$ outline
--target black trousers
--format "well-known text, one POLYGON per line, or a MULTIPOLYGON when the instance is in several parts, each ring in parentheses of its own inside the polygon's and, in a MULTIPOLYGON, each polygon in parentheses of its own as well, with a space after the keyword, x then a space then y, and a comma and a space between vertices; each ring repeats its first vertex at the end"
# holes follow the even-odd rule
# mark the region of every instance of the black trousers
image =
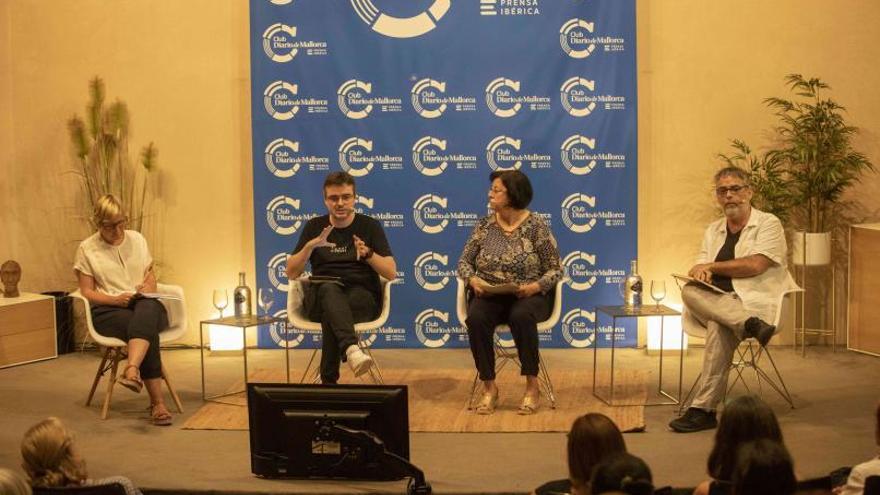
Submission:
POLYGON ((337 383, 339 376, 339 363, 346 358, 344 352, 350 345, 357 345, 358 340, 354 330, 354 324, 375 319, 379 311, 379 306, 373 293, 361 286, 344 287, 334 283, 322 283, 309 286, 304 299, 304 309, 310 320, 322 322, 322 349, 320 371, 322 383, 337 383))
POLYGON ((550 313, 550 297, 540 294, 520 299, 513 295, 507 295, 484 297, 474 297, 468 307, 466 322, 471 350, 480 380, 495 380, 495 365, 494 332, 497 325, 505 323, 509 325, 521 365, 521 376, 537 376, 539 368, 537 323, 546 319, 550 313))
POLYGON ((137 299, 131 307, 125 308, 103 305, 96 305, 92 307, 92 317, 95 328, 101 335, 117 338, 127 342, 133 338, 148 340, 149 346, 140 367, 140 374, 143 379, 162 378, 159 333, 168 327, 168 319, 166 309, 157 299, 137 299))

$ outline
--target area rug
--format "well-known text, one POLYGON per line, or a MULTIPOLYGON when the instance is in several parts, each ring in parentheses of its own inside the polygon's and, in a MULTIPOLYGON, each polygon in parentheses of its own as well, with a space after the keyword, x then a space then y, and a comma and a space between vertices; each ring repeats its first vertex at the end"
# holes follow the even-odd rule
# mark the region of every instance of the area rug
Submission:
MULTIPOLYGON (((566 370, 550 371, 557 398, 556 408, 551 408, 547 397, 542 397, 540 410, 534 415, 522 416, 517 413, 525 382, 514 370, 502 372, 496 379, 501 395, 495 414, 483 416, 475 414, 466 407, 475 372, 465 369, 382 369, 385 384, 408 384, 410 432, 567 432, 575 418, 589 412, 599 412, 611 418, 622 431, 639 431, 644 429, 644 405, 609 407, 592 395, 592 373, 586 370, 566 370)), ((207 402, 185 422, 183 429, 232 430, 248 430, 246 401, 242 393, 221 399, 223 403, 207 402)), ((645 400, 648 372, 619 370, 615 376, 615 400, 625 403, 641 403, 645 400)), ((251 373, 250 382, 284 382, 283 372, 259 370, 251 373)), ((340 383, 360 383, 353 376, 343 374, 340 383)), ((242 390, 240 381, 229 390, 242 390)), ((599 383, 607 383, 607 376, 602 376, 599 383)))

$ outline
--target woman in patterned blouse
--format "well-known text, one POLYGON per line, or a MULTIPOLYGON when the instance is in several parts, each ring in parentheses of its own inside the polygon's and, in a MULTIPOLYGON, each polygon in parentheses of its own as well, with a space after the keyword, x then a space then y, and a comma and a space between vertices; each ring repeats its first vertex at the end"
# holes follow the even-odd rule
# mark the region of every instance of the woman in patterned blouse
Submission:
POLYGON ((475 363, 484 388, 484 393, 476 409, 477 414, 492 414, 497 404, 499 393, 495 381, 495 356, 493 344, 494 330, 497 325, 507 323, 511 330, 522 367, 520 373, 526 377, 526 389, 518 413, 531 414, 537 410, 540 394, 537 377, 539 368, 537 323, 547 318, 551 309, 551 298, 555 285, 561 278, 561 263, 556 243, 548 226, 539 216, 526 209, 532 198, 532 187, 527 177, 520 171, 494 171, 490 176, 489 205, 495 212, 480 220, 467 242, 458 264, 458 276, 467 281, 474 297, 470 300, 465 322, 475 363), (509 293, 497 294, 501 285, 509 286, 509 293))

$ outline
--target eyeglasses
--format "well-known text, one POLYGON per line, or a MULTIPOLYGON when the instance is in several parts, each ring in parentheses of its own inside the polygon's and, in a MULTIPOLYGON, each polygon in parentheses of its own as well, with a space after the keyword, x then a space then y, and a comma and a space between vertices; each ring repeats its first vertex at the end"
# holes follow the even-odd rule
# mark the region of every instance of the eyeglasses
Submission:
POLYGON ((730 192, 736 194, 750 187, 747 185, 736 185, 732 186, 723 186, 715 188, 715 192, 717 196, 723 196, 730 192))
POLYGON ((507 189, 502 189, 490 188, 489 191, 494 194, 499 194, 508 192, 505 190, 507 189))
POLYGON ((99 222, 99 228, 106 231, 112 231, 124 226, 128 221, 127 217, 122 219, 115 222, 99 222))
POLYGON ((340 201, 345 202, 349 202, 354 200, 355 196, 352 194, 344 194, 340 195, 335 195, 325 196, 325 200, 331 203, 336 203, 340 201))

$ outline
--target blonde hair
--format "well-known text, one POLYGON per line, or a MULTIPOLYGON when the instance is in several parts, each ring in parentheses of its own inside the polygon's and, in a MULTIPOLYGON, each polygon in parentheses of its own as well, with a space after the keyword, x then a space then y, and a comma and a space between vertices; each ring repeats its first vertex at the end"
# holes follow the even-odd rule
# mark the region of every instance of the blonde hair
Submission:
POLYGON ((30 479, 31 483, 34 487, 59 487, 81 484, 87 477, 85 462, 75 452, 73 435, 57 417, 49 417, 33 426, 25 433, 21 446, 21 452, 23 460, 23 467, 30 479))
POLYGON ((0 468, 0 492, 4 495, 32 495, 32 490, 26 479, 18 473, 9 469, 4 468, 0 468))
POLYGON ((124 210, 119 200, 113 194, 106 194, 98 199, 95 205, 94 216, 95 225, 98 226, 104 221, 124 215, 124 210))

